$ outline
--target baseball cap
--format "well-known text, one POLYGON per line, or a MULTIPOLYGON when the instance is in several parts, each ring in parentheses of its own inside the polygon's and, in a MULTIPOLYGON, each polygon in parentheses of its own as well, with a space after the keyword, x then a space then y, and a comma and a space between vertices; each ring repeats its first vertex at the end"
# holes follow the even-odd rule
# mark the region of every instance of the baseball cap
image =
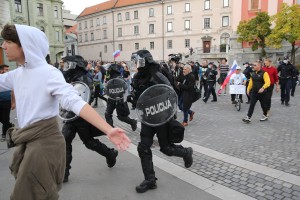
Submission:
POLYGON ((236 70, 241 70, 241 68, 242 67, 238 66, 237 65, 236 70))

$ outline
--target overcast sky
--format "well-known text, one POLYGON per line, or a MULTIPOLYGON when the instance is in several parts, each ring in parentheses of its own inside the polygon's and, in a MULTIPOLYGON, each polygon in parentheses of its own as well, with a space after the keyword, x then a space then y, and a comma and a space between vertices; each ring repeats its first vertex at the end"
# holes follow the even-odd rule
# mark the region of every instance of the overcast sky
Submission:
POLYGON ((78 15, 87 7, 88 7, 104 2, 108 0, 63 0, 64 4, 64 8, 67 10, 71 10, 71 13, 74 14, 78 15))

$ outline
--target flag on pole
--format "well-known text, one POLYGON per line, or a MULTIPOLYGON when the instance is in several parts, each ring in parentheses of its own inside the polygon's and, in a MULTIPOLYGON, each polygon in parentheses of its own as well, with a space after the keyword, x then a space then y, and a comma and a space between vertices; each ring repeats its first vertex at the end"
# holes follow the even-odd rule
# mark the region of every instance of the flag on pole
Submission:
POLYGON ((236 67, 238 66, 236 60, 234 60, 234 61, 231 68, 226 77, 223 83, 218 91, 218 94, 222 93, 221 92, 226 86, 229 81, 232 74, 236 72, 236 67))
POLYGON ((120 50, 116 50, 113 54, 114 58, 118 58, 116 57, 120 56, 121 51, 120 50))

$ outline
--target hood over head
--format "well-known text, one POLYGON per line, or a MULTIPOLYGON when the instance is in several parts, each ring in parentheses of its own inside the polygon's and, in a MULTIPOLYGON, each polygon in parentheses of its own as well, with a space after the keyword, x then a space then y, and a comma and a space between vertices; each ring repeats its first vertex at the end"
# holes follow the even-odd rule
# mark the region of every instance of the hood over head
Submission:
POLYGON ((41 63, 47 64, 45 58, 49 52, 49 42, 44 32, 43 32, 37 28, 25 25, 21 25, 15 24, 16 28, 23 50, 25 57, 25 66, 29 68, 39 67, 41 63))

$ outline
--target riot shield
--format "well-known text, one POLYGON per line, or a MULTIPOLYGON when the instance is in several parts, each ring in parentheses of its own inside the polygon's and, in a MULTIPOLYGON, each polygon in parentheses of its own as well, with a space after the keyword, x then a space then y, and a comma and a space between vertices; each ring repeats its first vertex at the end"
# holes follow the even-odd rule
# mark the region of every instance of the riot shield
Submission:
POLYGON ((113 100, 122 100, 126 101, 127 91, 127 85, 125 81, 121 78, 115 78, 108 81, 105 88, 105 92, 108 97, 113 100))
MULTIPOLYGON (((90 100, 91 96, 91 92, 89 87, 85 83, 78 81, 76 82, 71 83, 75 89, 78 93, 81 98, 88 103, 90 100)), ((62 108, 60 104, 59 109, 59 116, 62 120, 69 121, 75 120, 75 119, 79 117, 72 112, 73 111, 68 111, 62 108)))
POLYGON ((155 127, 155 126, 159 126, 167 122, 176 114, 178 101, 177 95, 174 89, 168 85, 162 84, 158 84, 153 86, 152 86, 145 90, 140 96, 137 101, 136 110, 138 119, 143 123, 147 125, 155 127))

